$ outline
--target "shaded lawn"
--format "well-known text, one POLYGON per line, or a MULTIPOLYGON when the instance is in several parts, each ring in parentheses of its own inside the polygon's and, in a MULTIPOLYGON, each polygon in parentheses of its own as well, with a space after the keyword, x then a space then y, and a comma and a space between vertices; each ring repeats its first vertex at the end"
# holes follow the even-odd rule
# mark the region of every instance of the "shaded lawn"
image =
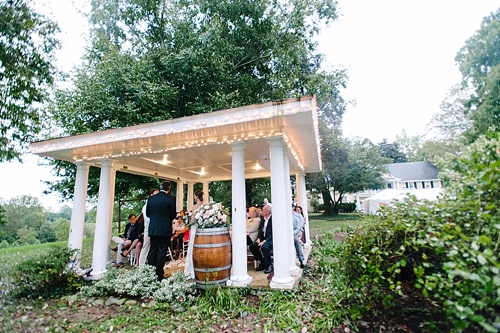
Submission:
POLYGON ((310 229, 310 237, 314 237, 325 233, 326 232, 333 232, 339 230, 345 231, 346 227, 356 227, 360 222, 360 215, 355 213, 334 215, 335 216, 325 216, 321 213, 309 213, 310 229))

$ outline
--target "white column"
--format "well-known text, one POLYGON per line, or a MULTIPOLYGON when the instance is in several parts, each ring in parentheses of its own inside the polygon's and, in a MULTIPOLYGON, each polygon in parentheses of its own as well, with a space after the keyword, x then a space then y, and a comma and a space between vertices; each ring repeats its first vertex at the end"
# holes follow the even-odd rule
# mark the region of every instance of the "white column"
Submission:
POLYGON ((287 205, 285 179, 283 175, 284 168, 283 147, 283 138, 269 138, 271 163, 271 185, 272 207, 273 239, 274 267, 274 275, 270 283, 270 288, 289 289, 293 289, 294 281, 290 275, 289 262, 288 238, 287 227, 287 215, 286 210, 292 209, 287 205))
POLYGON ((111 235, 110 229, 110 225, 112 222, 114 191, 115 170, 113 170, 113 162, 110 160, 103 160, 101 167, 99 190, 97 210, 92 263, 93 270, 91 276, 100 277, 106 272, 106 266, 109 256, 109 247, 111 235))
POLYGON ((68 244, 68 248, 78 250, 74 259, 74 266, 78 271, 80 268, 80 260, 83 241, 84 227, 86 207, 87 190, 89 173, 89 164, 81 162, 77 164, 77 168, 75 185, 73 199, 73 204, 69 234, 68 244))
POLYGON ((187 210, 190 211, 192 210, 193 203, 194 199, 193 200, 194 192, 194 185, 192 182, 188 182, 187 185, 188 185, 187 202, 187 210))
POLYGON ((297 188, 297 194, 298 202, 302 209, 306 222, 304 230, 305 234, 306 243, 310 246, 312 245, 310 238, 310 224, 308 216, 308 205, 306 187, 305 176, 305 172, 300 172, 296 174, 297 188))
POLYGON ((181 180, 177 180, 176 182, 177 186, 176 197, 177 209, 180 213, 181 209, 182 211, 184 206, 183 198, 184 188, 183 183, 181 180))
POLYGON ((204 203, 209 203, 210 201, 209 186, 209 182, 204 182, 202 183, 203 185, 204 199, 204 203))
POLYGON ((253 279, 248 275, 247 268, 246 230, 246 202, 245 179, 244 148, 244 144, 240 142, 232 143, 232 199, 231 203, 232 217, 232 268, 230 280, 227 282, 228 286, 245 287, 249 285, 253 279))
POLYGON ((299 275, 301 271, 296 264, 296 253, 294 243, 293 228, 292 205, 292 192, 290 178, 289 160, 288 153, 288 149, 283 149, 283 173, 285 188, 286 192, 287 218, 286 230, 288 242, 288 258, 290 273, 292 276, 299 275))

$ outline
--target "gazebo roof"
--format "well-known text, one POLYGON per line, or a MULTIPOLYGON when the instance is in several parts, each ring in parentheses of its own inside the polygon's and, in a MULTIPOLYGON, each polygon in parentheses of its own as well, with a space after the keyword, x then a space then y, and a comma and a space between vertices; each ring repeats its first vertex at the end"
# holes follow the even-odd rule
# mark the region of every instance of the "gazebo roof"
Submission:
POLYGON ((274 137, 282 137, 288 147, 291 172, 317 172, 321 170, 321 163, 316 100, 315 96, 302 97, 252 105, 163 121, 37 142, 31 144, 32 152, 38 155, 71 162, 87 162, 95 166, 100 166, 102 160, 114 160, 113 165, 118 171, 166 179, 175 179, 187 182, 197 182, 230 180, 232 176, 232 142, 243 142, 245 146, 245 178, 269 177, 270 173, 270 154, 267 140, 274 137))

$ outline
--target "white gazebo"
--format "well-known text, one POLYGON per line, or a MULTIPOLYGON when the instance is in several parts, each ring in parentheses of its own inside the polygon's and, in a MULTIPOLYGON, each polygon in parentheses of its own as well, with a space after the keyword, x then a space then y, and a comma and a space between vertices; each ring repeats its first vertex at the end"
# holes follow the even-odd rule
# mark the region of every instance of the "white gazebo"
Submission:
MULTIPOLYGON (((114 195, 115 176, 117 171, 177 181, 177 207, 183 207, 183 184, 187 184, 188 198, 193 198, 193 183, 203 183, 204 192, 209 194, 209 183, 215 181, 232 180, 231 212, 232 218, 232 270, 229 285, 246 287, 253 281, 247 270, 245 178, 270 177, 273 213, 274 275, 270 283, 271 288, 292 289, 294 282, 293 276, 301 272, 295 263, 291 211, 292 193, 290 175, 296 175, 297 199, 307 217, 307 201, 305 183, 305 173, 321 171, 321 163, 316 99, 314 95, 241 107, 181 118, 31 143, 33 154, 76 163, 77 167, 69 240, 69 246, 78 250, 82 249, 84 219, 86 207, 89 166, 101 168, 91 275, 99 276, 106 272, 106 265, 109 257, 114 195)), ((310 243, 309 232, 307 228, 306 239, 310 243)), ((189 199, 188 210, 193 205, 189 199)))

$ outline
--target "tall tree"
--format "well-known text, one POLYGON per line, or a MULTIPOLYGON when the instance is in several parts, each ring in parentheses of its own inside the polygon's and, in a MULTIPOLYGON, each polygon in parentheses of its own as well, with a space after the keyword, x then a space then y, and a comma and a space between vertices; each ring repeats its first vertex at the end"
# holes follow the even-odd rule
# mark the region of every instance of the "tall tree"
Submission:
POLYGON ((42 122, 43 112, 40 107, 48 98, 47 89, 54 83, 55 69, 53 65, 54 52, 60 44, 55 37, 59 27, 52 21, 34 11, 29 0, 0 0, 0 161, 20 160, 20 156, 26 149, 28 145, 42 129, 42 122))
MULTIPOLYGON (((283 1, 265 0, 159 0, 155 1, 135 0, 120 0, 114 1, 92 0, 91 7, 92 44, 88 51, 85 64, 79 69, 74 88, 59 92, 53 110, 56 121, 68 135, 151 122, 209 112, 221 109, 316 93, 323 115, 332 119, 340 117, 344 109, 339 98, 340 88, 345 85, 346 76, 343 71, 321 69, 323 56, 318 53, 315 39, 321 26, 336 19, 336 2, 332 0, 287 0, 283 1)), ((58 174, 63 176, 62 182, 52 184, 52 189, 62 192, 65 197, 70 196, 75 173, 75 166, 61 162, 54 162, 58 174)), ((89 194, 94 195, 98 184, 96 174, 91 172, 89 182, 89 194)), ((139 189, 137 181, 129 177, 124 191, 139 189)), ((124 175, 120 173, 117 177, 117 186, 124 175)))
POLYGON ((409 160, 407 156, 402 150, 398 142, 396 141, 392 143, 388 143, 387 139, 383 139, 383 141, 378 144, 378 147, 380 155, 386 158, 390 159, 391 163, 400 163, 409 162, 409 160))
POLYGON ((21 229, 27 229, 22 232, 23 235, 36 235, 39 230, 46 221, 49 213, 38 200, 38 198, 27 195, 15 197, 6 202, 4 206, 7 222, 2 228, 5 232, 13 238, 17 239, 19 235, 18 231, 21 229), (32 230, 29 232, 25 231, 27 230, 32 230))
POLYGON ((5 210, 0 202, 0 225, 4 225, 6 222, 6 214, 5 210))
POLYGON ((468 92, 469 96, 465 102, 465 109, 472 121, 472 125, 465 133, 469 141, 473 141, 480 135, 485 133, 490 129, 494 129, 499 130, 500 126, 500 37, 500 8, 497 11, 486 17, 482 21, 480 29, 470 38, 466 42, 465 46, 459 51, 455 59, 458 62, 463 78, 462 82, 464 91, 468 92))
POLYGON ((307 179, 309 186, 322 194, 323 201, 325 208, 324 215, 338 214, 341 203, 346 194, 359 192, 364 190, 384 188, 385 183, 382 176, 386 169, 383 165, 389 163, 390 159, 382 157, 379 153, 377 147, 368 140, 361 140, 357 139, 349 140, 341 137, 340 131, 329 128, 328 129, 324 123, 319 127, 323 127, 322 131, 321 142, 323 165, 323 171, 319 173, 308 175, 307 179))

